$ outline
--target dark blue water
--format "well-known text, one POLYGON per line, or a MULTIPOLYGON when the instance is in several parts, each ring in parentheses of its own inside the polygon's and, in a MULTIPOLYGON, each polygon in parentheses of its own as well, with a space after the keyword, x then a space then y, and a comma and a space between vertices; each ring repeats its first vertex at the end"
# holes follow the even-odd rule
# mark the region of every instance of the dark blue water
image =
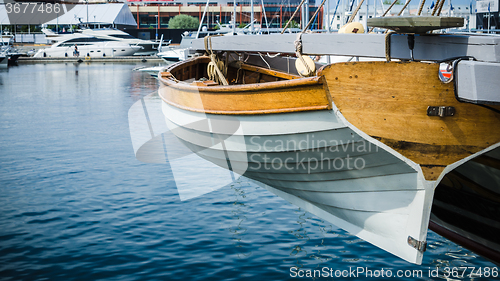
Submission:
POLYGON ((145 74, 131 71, 137 64, 47 64, 23 65, 0 72, 0 280, 274 280, 297 279, 290 276, 290 268, 295 266, 305 270, 328 268, 335 270, 347 270, 351 267, 366 267, 371 270, 390 269, 396 274, 397 270, 423 270, 422 278, 408 278, 430 280, 427 270, 439 268, 441 278, 445 267, 494 267, 492 263, 431 232, 428 237, 429 245, 422 266, 409 264, 297 208, 245 179, 198 198, 181 202, 168 165, 142 163, 135 159, 128 128, 128 110, 134 102, 157 90, 157 82, 145 74))

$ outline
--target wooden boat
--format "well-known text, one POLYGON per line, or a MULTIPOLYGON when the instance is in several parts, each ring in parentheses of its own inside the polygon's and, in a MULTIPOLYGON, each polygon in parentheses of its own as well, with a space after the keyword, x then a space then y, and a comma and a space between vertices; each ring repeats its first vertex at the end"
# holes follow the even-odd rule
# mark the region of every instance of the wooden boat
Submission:
MULTIPOLYGON (((500 106, 481 104, 482 93, 477 96, 478 87, 439 80, 440 64, 432 61, 362 62, 336 63, 322 67, 311 77, 302 77, 290 70, 289 58, 266 58, 265 62, 249 64, 252 59, 241 55, 233 56, 241 45, 232 49, 226 38, 220 38, 229 51, 221 51, 217 55, 197 57, 171 65, 159 73, 162 110, 169 128, 182 143, 197 155, 219 166, 247 177, 294 204, 409 262, 420 264, 426 247, 426 237, 432 210, 435 219, 431 225, 457 234, 459 227, 454 227, 449 212, 462 212, 456 208, 443 215, 442 209, 449 194, 455 194, 457 176, 480 159, 487 159, 490 166, 479 170, 490 175, 487 189, 489 196, 500 196, 498 177, 492 175, 491 169, 499 170, 500 131, 495 129, 500 127, 500 106), (460 99, 470 93, 475 94, 477 105, 460 99), (217 64, 219 75, 211 72, 217 64), (228 82, 222 86, 221 76, 228 82)), ((494 252, 499 252, 498 240, 483 240, 479 243, 494 252)), ((498 67, 498 62, 479 62, 471 67, 480 73, 484 67, 498 67)), ((467 74, 467 62, 457 62, 459 71, 467 74)), ((498 200, 491 205, 498 210, 498 200)), ((500 237, 495 227, 493 237, 500 237)), ((469 182, 463 186, 477 187, 469 182)), ((458 235, 464 237, 469 234, 462 232, 458 235)))
POLYGON ((445 168, 500 142, 500 134, 494 131, 487 135, 481 134, 499 125, 499 114, 472 104, 461 104, 455 98, 452 85, 442 83, 437 76, 439 65, 427 63, 392 63, 378 62, 333 64, 320 69, 317 76, 305 78, 284 72, 241 63, 227 69, 227 79, 232 85, 223 86, 213 81, 200 81, 200 77, 206 77, 210 57, 199 57, 171 66, 160 74, 160 96, 165 103, 164 112, 181 141, 198 155, 222 167, 229 168, 263 184, 273 192, 299 206, 357 235, 362 238, 411 262, 421 263, 435 184, 445 168), (244 133, 244 147, 231 151, 231 143, 223 143, 233 131, 201 129, 189 126, 205 118, 217 123, 219 116, 233 116, 244 133), (447 119, 427 116, 427 107, 433 104, 445 104, 456 107, 456 117, 447 119), (396 81, 405 80, 405 84, 388 88, 380 77, 391 75, 396 81), (458 112, 468 114, 467 118, 461 118, 458 112), (223 140, 213 146, 213 139, 223 140), (463 132, 458 140, 457 131, 463 132), (350 157, 352 166, 348 167, 350 157))

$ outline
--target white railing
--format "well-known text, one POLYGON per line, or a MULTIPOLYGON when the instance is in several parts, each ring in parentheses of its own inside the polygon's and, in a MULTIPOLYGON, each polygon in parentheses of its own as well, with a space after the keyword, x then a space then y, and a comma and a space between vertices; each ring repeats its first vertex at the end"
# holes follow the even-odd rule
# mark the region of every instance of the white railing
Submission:
POLYGON ((45 34, 41 33, 16 33, 14 39, 16 43, 26 43, 43 44, 48 44, 45 34))

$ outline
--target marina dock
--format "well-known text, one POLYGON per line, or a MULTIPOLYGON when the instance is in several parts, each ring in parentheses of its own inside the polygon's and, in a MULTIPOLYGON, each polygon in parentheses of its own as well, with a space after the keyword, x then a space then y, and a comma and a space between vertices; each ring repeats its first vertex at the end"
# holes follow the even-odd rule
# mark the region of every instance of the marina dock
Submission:
POLYGON ((50 57, 37 58, 31 57, 21 57, 17 60, 19 64, 37 63, 60 63, 65 62, 63 63, 72 62, 157 62, 159 63, 164 61, 161 58, 152 56, 125 56, 107 57, 95 58, 85 57, 79 56, 81 57, 66 57, 62 58, 50 57))

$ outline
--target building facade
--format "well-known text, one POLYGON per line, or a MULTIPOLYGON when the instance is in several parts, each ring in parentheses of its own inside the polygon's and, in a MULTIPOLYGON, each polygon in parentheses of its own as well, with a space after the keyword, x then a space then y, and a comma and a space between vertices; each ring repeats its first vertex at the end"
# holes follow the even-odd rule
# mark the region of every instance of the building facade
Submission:
MULTIPOLYGON (((128 3, 131 11, 136 19, 138 29, 150 28, 151 29, 164 29, 168 28, 168 23, 171 18, 180 14, 186 14, 201 19, 207 2, 195 2, 191 0, 161 1, 129 0, 128 3)), ((231 21, 234 13, 237 27, 251 23, 251 16, 252 6, 250 1, 236 3, 236 7, 232 1, 217 0, 209 3, 208 9, 203 22, 203 25, 210 29, 216 28, 218 23, 227 24, 231 21)), ((276 0, 264 0, 258 1, 254 0, 253 6, 254 18, 254 23, 263 27, 277 28, 282 27, 290 18, 300 1, 298 0, 290 0, 286 2, 276 3, 276 0)), ((304 7, 303 12, 297 13, 293 20, 299 24, 309 17, 311 17, 316 9, 315 5, 311 4, 304 7), (309 16, 305 17, 306 12, 309 16)), ((323 25, 323 14, 322 9, 312 25, 312 29, 321 29, 323 25)))

